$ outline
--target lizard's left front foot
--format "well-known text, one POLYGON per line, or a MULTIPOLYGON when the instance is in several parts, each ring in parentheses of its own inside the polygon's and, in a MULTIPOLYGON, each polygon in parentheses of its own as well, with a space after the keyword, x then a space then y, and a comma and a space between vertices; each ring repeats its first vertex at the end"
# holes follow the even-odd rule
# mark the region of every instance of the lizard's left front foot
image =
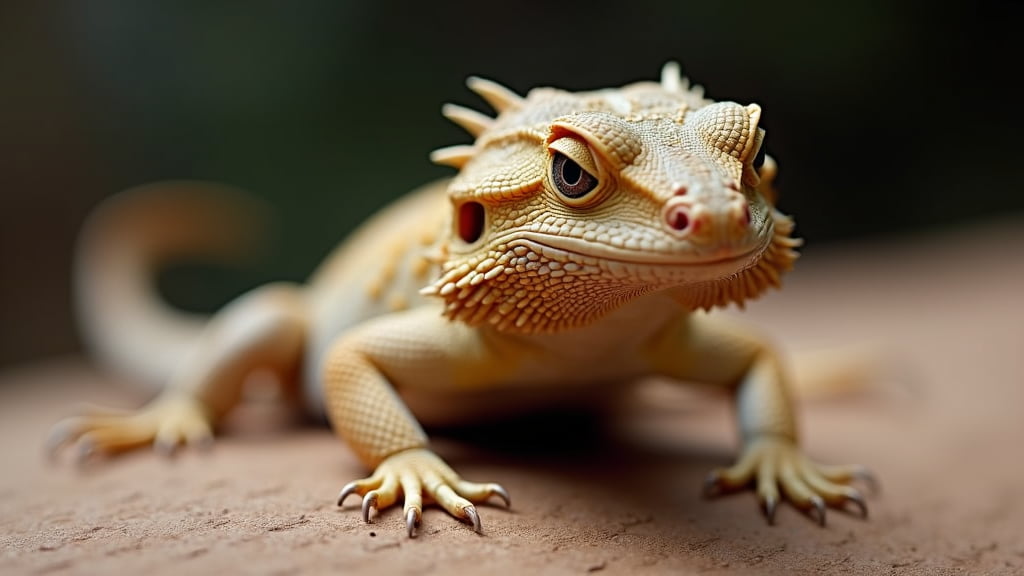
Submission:
POLYGON ((797 507, 816 514, 819 523, 824 527, 826 506, 842 508, 851 503, 858 508, 862 516, 867 518, 867 507, 861 492, 848 485, 855 479, 866 480, 870 485, 875 482, 869 472, 861 466, 828 466, 815 463, 806 457, 792 441, 786 438, 771 436, 763 436, 748 443, 744 448, 738 462, 733 467, 714 470, 709 475, 705 484, 705 491, 710 494, 720 491, 730 491, 743 488, 756 480, 757 494, 769 523, 773 523, 775 511, 780 498, 780 490, 797 507))
POLYGON ((437 455, 426 449, 411 449, 391 455, 379 465, 371 477, 351 482, 342 489, 337 502, 340 507, 350 494, 363 495, 362 508, 363 519, 368 522, 371 509, 382 510, 395 504, 400 496, 404 496, 404 508, 409 538, 413 537, 422 515, 423 495, 435 501, 453 516, 471 524, 476 532, 481 532, 482 528, 480 519, 473 502, 482 502, 493 496, 500 497, 508 508, 511 501, 506 490, 496 483, 476 483, 465 481, 437 455))

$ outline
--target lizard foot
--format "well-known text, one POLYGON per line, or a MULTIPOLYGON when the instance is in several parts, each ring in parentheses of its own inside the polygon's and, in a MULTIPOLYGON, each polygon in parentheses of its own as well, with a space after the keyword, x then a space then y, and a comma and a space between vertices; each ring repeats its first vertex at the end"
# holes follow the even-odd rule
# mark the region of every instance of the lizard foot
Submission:
POLYGON ((174 397, 160 397, 138 411, 121 411, 93 408, 80 415, 66 418, 58 422, 52 427, 46 444, 47 452, 53 457, 65 446, 72 446, 78 462, 83 462, 94 454, 115 454, 150 444, 160 453, 170 455, 182 444, 206 447, 213 443, 210 419, 202 405, 192 398, 174 397))
POLYGON ((400 496, 404 496, 404 511, 409 537, 414 537, 416 526, 420 524, 424 496, 437 503, 453 516, 472 525, 478 534, 482 528, 479 515, 473 502, 483 502, 496 495, 509 507, 510 497, 504 488, 494 483, 474 483, 463 480, 438 456, 426 449, 410 449, 390 456, 379 465, 371 477, 351 482, 342 489, 338 498, 339 507, 351 493, 362 496, 362 514, 365 521, 369 522, 371 509, 382 510, 395 504, 400 496))
POLYGON ((757 494, 769 523, 774 523, 774 516, 780 497, 780 492, 795 505, 816 517, 817 522, 824 527, 827 507, 844 508, 849 504, 855 505, 862 517, 867 518, 867 505, 861 492, 848 484, 855 480, 863 480, 873 489, 875 482, 871 474, 861 466, 828 466, 815 463, 806 457, 792 441, 781 437, 763 436, 745 446, 738 462, 731 467, 714 470, 709 474, 705 483, 705 493, 709 495, 741 489, 756 481, 757 494))

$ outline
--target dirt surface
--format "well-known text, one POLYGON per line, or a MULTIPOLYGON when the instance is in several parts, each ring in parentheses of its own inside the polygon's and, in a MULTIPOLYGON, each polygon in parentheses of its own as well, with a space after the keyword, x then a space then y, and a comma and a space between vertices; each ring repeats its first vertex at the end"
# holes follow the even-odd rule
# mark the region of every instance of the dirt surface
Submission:
POLYGON ((763 522, 751 492, 706 501, 698 489, 707 470, 730 462, 736 440, 727 399, 659 382, 650 382, 609 426, 569 414, 546 417, 473 433, 477 438, 441 438, 436 447, 468 479, 500 481, 513 495, 513 508, 483 507, 483 536, 432 508, 426 511, 420 537, 406 538, 400 510, 387 510, 369 524, 362 523, 355 499, 339 510, 332 501, 343 484, 365 473, 352 455, 324 428, 298 424, 279 408, 256 403, 235 414, 213 450, 164 460, 147 451, 76 468, 65 459, 48 463, 41 450, 46 428, 80 400, 130 407, 142 398, 77 358, 7 370, 0 385, 0 570, 1 574, 356 573, 389 574, 768 574, 781 573, 908 574, 1024 574, 1024 257, 1024 227, 1020 221, 909 240, 807 250, 784 290, 764 298, 743 315, 792 351, 842 344, 870 344, 886 351, 886 369, 861 389, 824 398, 803 397, 799 404, 808 453, 825 462, 863 462, 877 473, 883 489, 869 498, 870 519, 833 511, 824 529, 791 507, 781 507, 775 527, 763 522), (517 429, 527 438, 512 441, 517 429))

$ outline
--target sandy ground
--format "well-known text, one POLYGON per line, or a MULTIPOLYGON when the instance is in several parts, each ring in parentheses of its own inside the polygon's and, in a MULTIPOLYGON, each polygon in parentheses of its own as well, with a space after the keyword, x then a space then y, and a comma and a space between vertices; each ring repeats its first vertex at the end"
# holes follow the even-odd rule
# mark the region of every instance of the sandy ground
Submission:
POLYGON ((784 289, 760 301, 743 315, 794 351, 844 344, 872 344, 886 351, 886 369, 859 391, 823 398, 803 397, 799 404, 808 453, 826 462, 860 462, 875 470, 883 489, 869 498, 870 519, 832 511, 825 529, 789 506, 780 509, 775 527, 765 525, 751 492, 707 501, 698 490, 708 469, 730 462, 736 440, 727 399, 653 381, 639 392, 637 401, 606 426, 582 416, 553 415, 438 440, 437 447, 468 479, 501 481, 513 495, 513 508, 483 507, 483 536, 434 509, 426 511, 421 536, 407 539, 399 510, 389 510, 365 525, 354 500, 340 510, 332 502, 343 483, 364 473, 349 451, 324 428, 298 424, 277 407, 254 403, 235 414, 213 451, 164 460, 147 451, 78 468, 64 460, 52 463, 41 456, 42 439, 48 426, 82 400, 131 407, 142 398, 75 357, 7 371, 0 386, 0 574, 354 573, 393 574, 719 574, 830 573, 853 574, 1024 574, 1024 256, 1024 224, 1018 220, 910 240, 808 250, 784 289))

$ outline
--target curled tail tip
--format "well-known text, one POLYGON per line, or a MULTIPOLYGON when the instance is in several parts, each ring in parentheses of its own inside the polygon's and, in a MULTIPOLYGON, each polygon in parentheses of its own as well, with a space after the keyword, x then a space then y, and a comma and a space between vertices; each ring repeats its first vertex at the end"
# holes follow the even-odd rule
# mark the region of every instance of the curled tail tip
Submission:
POLYGON ((177 252, 183 250, 187 252, 236 252, 241 256, 251 252, 252 248, 261 244, 270 227, 272 210, 266 202, 235 187, 213 182, 178 180, 169 180, 145 184, 122 191, 103 200, 86 219, 79 238, 79 248, 86 248, 97 239, 108 238, 115 241, 130 238, 135 241, 147 242, 150 250, 177 252))
POLYGON ((173 309, 162 300, 156 287, 156 277, 162 265, 168 261, 189 259, 247 264, 264 254, 271 212, 267 203, 236 188, 216 183, 197 181, 161 181, 128 189, 103 200, 86 219, 77 238, 74 278, 75 306, 84 347, 106 365, 146 382, 163 381, 197 337, 206 319, 173 309))

